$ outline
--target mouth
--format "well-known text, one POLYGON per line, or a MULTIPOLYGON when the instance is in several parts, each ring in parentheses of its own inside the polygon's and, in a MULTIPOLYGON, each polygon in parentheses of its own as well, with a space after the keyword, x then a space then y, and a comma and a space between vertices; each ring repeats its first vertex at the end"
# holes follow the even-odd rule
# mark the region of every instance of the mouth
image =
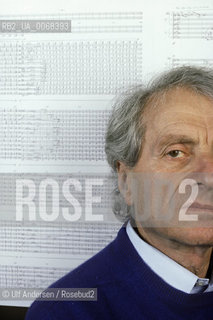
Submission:
POLYGON ((197 203, 199 202, 194 202, 189 208, 197 209, 197 210, 212 211, 213 213, 213 205, 203 204, 197 203))
POLYGON ((190 213, 190 212, 198 215, 196 221, 198 221, 205 224, 204 226, 207 227, 213 226, 213 205, 206 204, 202 204, 197 202, 193 202, 191 206, 189 206, 187 212, 190 213))

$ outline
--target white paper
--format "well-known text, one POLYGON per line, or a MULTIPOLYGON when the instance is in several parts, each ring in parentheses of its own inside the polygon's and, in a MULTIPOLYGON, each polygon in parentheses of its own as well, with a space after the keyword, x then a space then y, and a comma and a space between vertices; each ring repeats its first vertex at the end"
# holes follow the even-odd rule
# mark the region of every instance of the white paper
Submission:
MULTIPOLYGON (((1 212, 0 237, 0 287, 44 288, 105 247, 115 236, 121 224, 113 215, 111 208, 111 195, 113 184, 109 178, 110 170, 106 162, 104 150, 104 135, 114 98, 128 88, 145 83, 161 71, 185 64, 213 66, 213 6, 211 1, 124 1, 94 1, 88 1, 41 1, 31 2, 27 1, 2 1, 0 20, 46 20, 71 20, 71 33, 10 33, 0 33, 0 142, 0 208, 1 212), (51 178, 58 182, 60 189, 60 207, 68 207, 68 203, 61 193, 63 182, 71 178, 79 181, 81 190, 75 193, 83 209, 81 217, 77 222, 66 222, 61 213, 56 221, 43 221, 39 214, 39 183, 46 178, 51 178), (16 221, 16 182, 20 179, 32 179, 36 186, 36 221, 30 221, 26 211, 23 221, 16 221), (91 179, 103 179, 103 185, 95 187, 93 196, 101 197, 101 203, 93 203, 93 214, 104 216, 102 221, 91 222, 85 221, 86 210, 85 203, 86 182, 91 179)), ((32 302, 1 301, 2 305, 28 305, 32 302)), ((47 205, 51 212, 52 195, 49 190, 47 205)))

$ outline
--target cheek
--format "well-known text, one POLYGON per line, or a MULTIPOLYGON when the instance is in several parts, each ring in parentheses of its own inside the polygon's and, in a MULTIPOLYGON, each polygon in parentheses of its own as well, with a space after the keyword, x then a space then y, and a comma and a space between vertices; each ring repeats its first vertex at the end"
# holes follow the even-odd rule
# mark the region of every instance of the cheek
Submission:
POLYGON ((149 223, 151 227, 153 223, 159 222, 164 223, 168 223, 168 221, 171 217, 176 216, 177 208, 179 206, 180 200, 178 196, 177 198, 176 191, 177 187, 167 179, 161 176, 156 177, 156 175, 152 175, 143 173, 145 174, 138 174, 132 182, 132 201, 134 205, 134 210, 137 218, 139 222, 149 223))
POLYGON ((174 225, 172 226, 177 226, 179 222, 179 216, 180 210, 190 195, 190 189, 184 194, 179 194, 179 184, 180 178, 177 182, 167 178, 169 177, 163 174, 157 175, 141 173, 136 175, 132 182, 132 201, 134 205, 134 210, 137 220, 151 227, 156 225, 164 227, 174 225))

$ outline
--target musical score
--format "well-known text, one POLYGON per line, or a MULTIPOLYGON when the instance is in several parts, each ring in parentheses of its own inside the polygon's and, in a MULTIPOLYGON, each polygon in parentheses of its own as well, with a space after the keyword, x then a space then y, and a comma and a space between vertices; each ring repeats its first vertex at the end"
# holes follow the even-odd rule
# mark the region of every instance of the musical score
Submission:
MULTIPOLYGON (((106 163, 104 148, 106 127, 114 100, 122 92, 147 82, 157 73, 169 68, 189 64, 213 67, 212 51, 213 47, 213 7, 210 1, 206 0, 198 6, 191 0, 186 4, 181 0, 178 5, 170 2, 161 2, 157 5, 138 3, 137 10, 129 11, 120 10, 116 11, 66 13, 19 15, 1 15, 0 20, 33 20, 69 21, 69 32, 17 32, 0 32, 0 145, 0 252, 1 256, 0 271, 0 287, 26 287, 44 288, 89 258, 113 240, 122 224, 112 213, 112 192, 115 186, 115 182, 106 163), (78 200, 83 210, 81 218, 74 222, 65 221, 60 213, 56 221, 43 221, 38 211, 39 203, 38 189, 42 179, 51 178, 59 184, 59 208, 68 207, 72 215, 73 209, 62 194, 62 183, 70 178, 76 179, 81 187, 79 192, 70 187, 70 191, 78 200), (20 179, 30 179, 35 183, 36 193, 34 200, 36 207, 36 221, 29 221, 27 208, 25 208, 23 221, 16 221, 16 182, 20 179), (102 179, 104 185, 93 187, 93 196, 101 196, 101 201, 93 204, 93 214, 103 214, 104 220, 97 222, 85 221, 85 201, 86 183, 87 179, 102 179)), ((47 210, 52 211, 53 195, 51 189, 47 189, 46 198, 47 210)))

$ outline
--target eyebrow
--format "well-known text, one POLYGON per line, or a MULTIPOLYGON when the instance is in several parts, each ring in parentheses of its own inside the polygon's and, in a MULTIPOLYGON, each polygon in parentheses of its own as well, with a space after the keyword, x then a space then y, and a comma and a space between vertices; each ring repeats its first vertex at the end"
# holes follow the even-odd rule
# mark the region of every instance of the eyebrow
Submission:
POLYGON ((158 137, 154 144, 159 149, 160 149, 164 146, 167 146, 173 144, 185 144, 194 145, 198 144, 198 141, 195 140, 190 137, 185 135, 173 134, 169 134, 167 135, 161 137, 163 138, 159 137, 158 137))

